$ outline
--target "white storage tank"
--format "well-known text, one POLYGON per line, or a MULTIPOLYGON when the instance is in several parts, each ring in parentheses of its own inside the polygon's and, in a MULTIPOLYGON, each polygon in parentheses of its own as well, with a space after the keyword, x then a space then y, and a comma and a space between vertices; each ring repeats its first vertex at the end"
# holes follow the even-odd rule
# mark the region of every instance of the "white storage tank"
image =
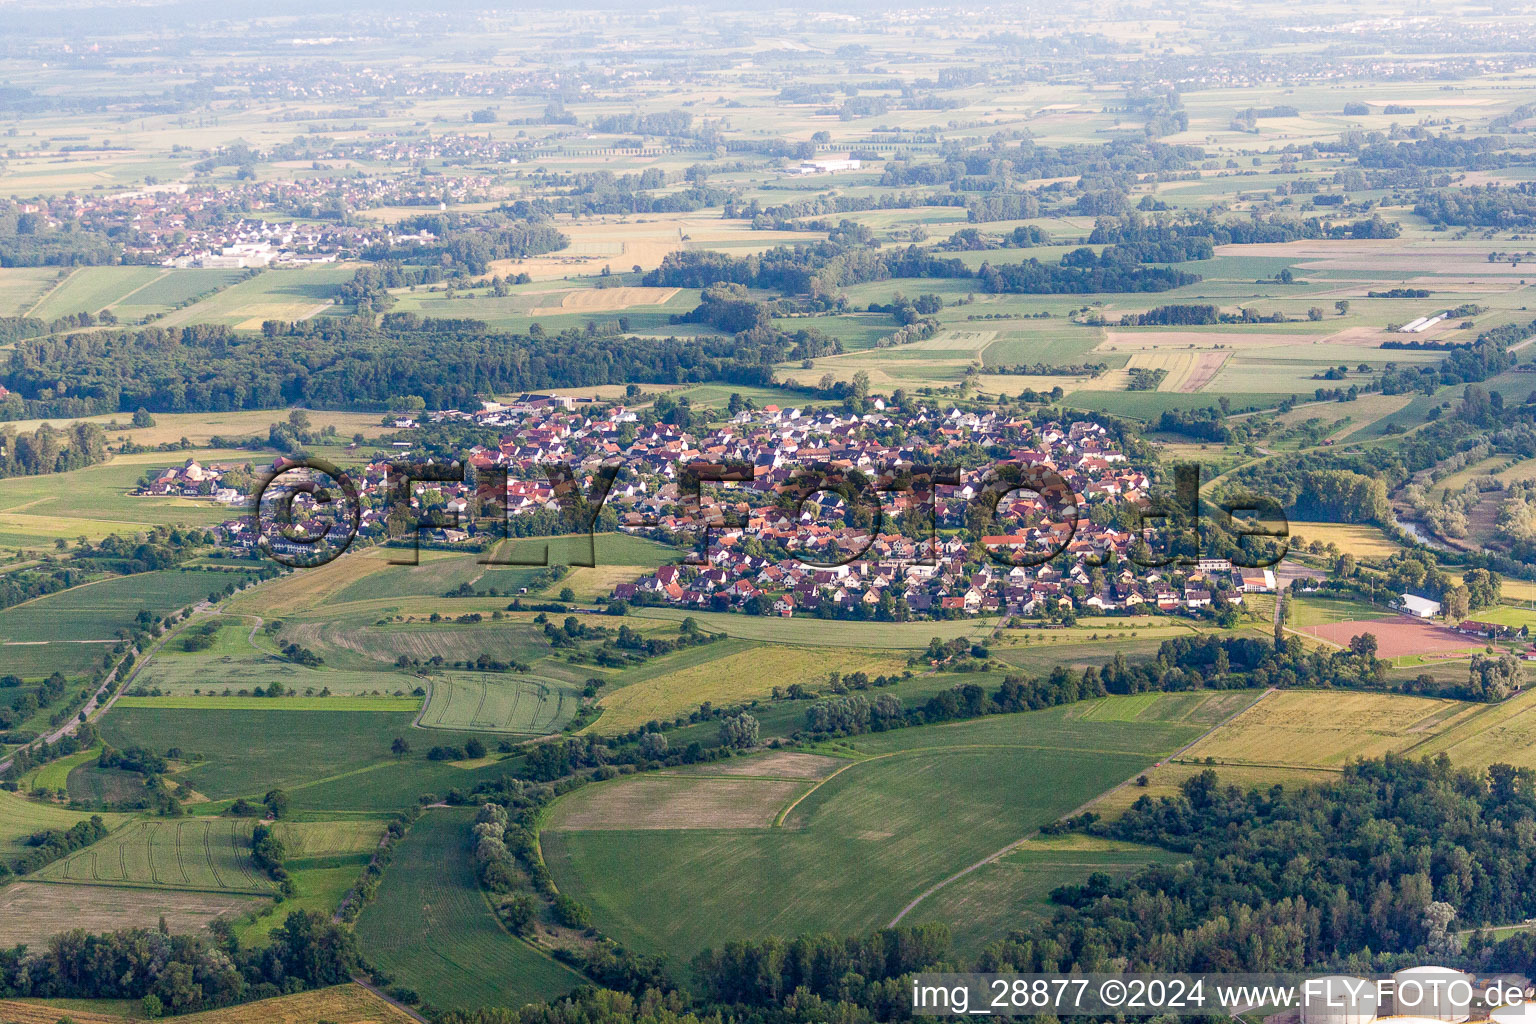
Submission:
POLYGON ((1474 991, 1471 977, 1463 972, 1448 968, 1427 965, 1401 970, 1393 974, 1394 1009, 1397 1014, 1445 1022, 1464 1022, 1468 1020, 1474 991))
POLYGON ((1526 1002, 1521 1004, 1501 1007, 1493 1010, 1490 1015, 1490 1021, 1494 1024, 1536 1024, 1536 1002, 1526 1002))
POLYGON ((1307 980, 1302 989, 1303 1001, 1300 1016, 1301 1024, 1371 1024, 1377 1019, 1378 1005, 1378 990, 1375 982, 1360 978, 1345 976, 1330 976, 1307 980))

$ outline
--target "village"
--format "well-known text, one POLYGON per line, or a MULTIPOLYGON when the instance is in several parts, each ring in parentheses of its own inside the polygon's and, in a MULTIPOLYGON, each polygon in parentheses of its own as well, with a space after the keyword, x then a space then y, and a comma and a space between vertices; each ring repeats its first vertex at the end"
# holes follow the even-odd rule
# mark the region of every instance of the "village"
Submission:
MULTIPOLYGON (((613 587, 611 601, 788 616, 797 614, 884 619, 1003 614, 1054 618, 1151 612, 1213 615, 1278 586, 1271 569, 1242 569, 1219 557, 1149 570, 1139 563, 1156 531, 1137 531, 1150 483, 1100 423, 1040 423, 994 411, 888 410, 879 398, 865 415, 839 409, 749 408, 698 436, 665 421, 648 424, 622 404, 598 409, 564 396, 526 395, 507 403, 489 402, 473 413, 451 410, 389 419, 395 429, 394 458, 378 457, 357 471, 359 537, 371 540, 486 548, 503 536, 522 535, 499 518, 541 514, 550 529, 568 528, 572 494, 599 505, 595 489, 611 479, 600 512, 585 512, 592 527, 645 535, 679 545, 679 563, 613 587), (499 432, 499 441, 463 451, 463 480, 413 484, 412 510, 401 509, 396 465, 419 464, 434 426, 471 424, 499 432), (1011 465, 1036 467, 1057 474, 1072 492, 1063 506, 1023 488, 1006 494, 985 533, 975 518, 988 472, 1011 465), (865 502, 846 489, 807 494, 800 476, 810 466, 869 482, 865 502), (933 466, 957 466, 955 483, 881 485, 933 466), (690 486, 690 467, 740 466, 730 483, 690 486)), ((250 495, 221 482, 229 468, 189 462, 156 475, 146 493, 204 497, 233 507, 249 505, 250 495)), ((270 522, 246 515, 224 521, 219 533, 231 548, 295 554, 307 548, 270 522)), ((293 505, 315 518, 305 529, 345 548, 351 532, 303 498, 293 505)), ((295 463, 280 457, 271 468, 286 486, 295 463)))

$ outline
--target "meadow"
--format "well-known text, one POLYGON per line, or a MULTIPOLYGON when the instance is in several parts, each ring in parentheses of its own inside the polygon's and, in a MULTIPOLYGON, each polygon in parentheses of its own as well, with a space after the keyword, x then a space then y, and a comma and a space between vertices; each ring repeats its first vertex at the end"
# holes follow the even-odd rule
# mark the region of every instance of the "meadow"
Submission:
MULTIPOLYGON (((0 545, 51 550, 59 537, 72 542, 80 535, 96 541, 109 535, 130 536, 151 526, 177 524, 204 528, 238 516, 242 511, 204 500, 164 496, 139 496, 131 493, 146 472, 184 463, 187 453, 142 452, 130 455, 116 455, 104 463, 73 471, 63 476, 20 476, 0 479, 0 545)), ((240 465, 262 459, 259 452, 201 449, 194 454, 203 462, 226 461, 240 465)))
POLYGON ((469 849, 471 810, 439 809, 426 812, 399 844, 375 899, 366 906, 355 927, 359 948, 372 964, 409 982, 424 1000, 444 1009, 477 1007, 483 1005, 512 1006, 559 997, 585 979, 505 930, 492 912, 476 878, 469 849))

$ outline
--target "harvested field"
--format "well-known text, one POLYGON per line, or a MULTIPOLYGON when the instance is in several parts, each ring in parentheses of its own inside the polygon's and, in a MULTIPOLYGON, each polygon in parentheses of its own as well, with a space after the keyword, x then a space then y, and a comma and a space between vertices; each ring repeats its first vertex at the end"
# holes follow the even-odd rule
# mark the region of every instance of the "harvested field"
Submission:
POLYGON ((543 306, 530 309, 530 315, 554 315, 564 313, 598 312, 625 309, 636 306, 665 304, 681 290, 673 287, 629 287, 573 290, 565 293, 558 306, 543 306))
POLYGON ((1294 691, 1273 692, 1199 742, 1183 756, 1193 762, 1212 756, 1221 764, 1339 769, 1355 758, 1372 758, 1413 748, 1442 730, 1476 714, 1480 707, 1456 701, 1348 691, 1294 691))
MULTIPOLYGON (((356 983, 336 986, 178 1017, 180 1024, 314 1024, 319 1021, 332 1021, 338 1024, 411 1024, 415 1019, 356 983)), ((140 1018, 100 1012, 94 1009, 103 1001, 61 1000, 0 1000, 0 1018, 10 1024, 54 1024, 65 1016, 78 1024, 121 1024, 137 1022, 140 1018)))
POLYGON ((1344 648, 1355 637, 1369 632, 1378 640, 1378 657, 1389 659, 1405 656, 1457 653, 1479 650, 1484 646, 1481 640, 1464 636, 1446 628, 1406 616, 1398 616, 1390 619, 1340 622, 1297 628, 1299 632, 1344 648))
POLYGON ((1380 528, 1374 526, 1293 520, 1288 523, 1293 545, 1298 537, 1307 542, 1316 541, 1335 544, 1341 552, 1347 552, 1360 557, 1387 557, 1401 551, 1401 546, 1383 533, 1380 528))
POLYGON ((1414 752, 1430 756, 1445 752, 1456 766, 1475 768, 1502 762, 1525 768, 1536 767, 1536 715, 1531 712, 1536 706, 1536 690, 1530 690, 1497 705, 1479 707, 1475 713, 1462 718, 1414 752))
POLYGON ((780 751, 757 756, 710 763, 690 769, 681 769, 675 774, 689 774, 754 777, 793 780, 815 780, 824 778, 850 763, 844 759, 791 751, 780 751))
POLYGON ((86 885, 64 885, 26 881, 0 889, 0 948, 9 948, 20 943, 41 947, 53 933, 76 927, 95 933, 140 927, 155 928, 162 914, 173 932, 188 933, 205 931, 213 919, 240 914, 264 901, 257 896, 86 885))
POLYGON ((602 785, 586 787, 564 800, 553 810, 546 831, 768 828, 780 808, 806 790, 808 781, 739 779, 716 776, 696 775, 688 777, 651 776, 626 778, 602 785))
POLYGON ((706 700, 723 706, 769 695, 775 686, 823 681, 830 670, 846 674, 861 671, 871 676, 898 673, 907 665, 905 659, 881 653, 818 648, 777 647, 769 659, 759 650, 741 651, 627 685, 604 695, 599 702, 604 714, 591 728, 603 734, 622 732, 696 708, 706 700))

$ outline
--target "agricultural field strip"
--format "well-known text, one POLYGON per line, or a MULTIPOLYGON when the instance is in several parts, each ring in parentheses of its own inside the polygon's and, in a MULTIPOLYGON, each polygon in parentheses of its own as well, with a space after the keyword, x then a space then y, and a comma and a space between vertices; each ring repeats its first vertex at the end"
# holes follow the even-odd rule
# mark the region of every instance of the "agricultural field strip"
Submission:
POLYGON ((179 883, 161 878, 162 867, 169 876, 169 863, 157 864, 155 854, 167 845, 157 842, 173 822, 133 820, 117 829, 99 842, 52 863, 29 877, 30 881, 54 884, 96 885, 118 888, 159 888, 195 892, 271 895, 273 888, 256 874, 248 852, 239 840, 240 822, 227 819, 182 819, 174 823, 174 835, 169 845, 174 852, 176 872, 182 877, 179 883), (227 852, 230 856, 224 869, 238 876, 245 884, 226 884, 215 856, 213 833, 219 831, 218 842, 222 848, 225 837, 218 825, 229 825, 227 852), (195 884, 188 874, 184 850, 188 845, 201 850, 202 860, 196 867, 204 868, 213 880, 213 885, 195 884), (137 846, 140 832, 143 836, 143 867, 149 872, 149 881, 130 877, 128 858, 131 850, 137 858, 137 846), (115 846, 119 877, 102 877, 100 858, 104 854, 110 858, 115 846), (202 833, 183 844, 185 828, 200 826, 202 833), (83 872, 78 878, 74 874, 77 869, 83 872))
MULTIPOLYGON (((891 921, 887 927, 894 928, 913 910, 929 896, 955 881, 1001 858, 1040 834, 1037 829, 1028 835, 1015 840, 997 851, 933 885, 909 902, 891 921)), ((1211 727, 1181 748, 1163 759, 1169 760, 1184 753, 1237 717, 1245 713, 1275 691, 1273 687, 1266 690, 1253 701, 1230 715, 1221 722, 1211 727)), ((1134 782, 1135 775, 1107 790, 1062 817, 1070 817, 1079 814, 1098 801, 1134 782)), ((1101 751, 1084 750, 1085 753, 1096 753, 1101 751)))

